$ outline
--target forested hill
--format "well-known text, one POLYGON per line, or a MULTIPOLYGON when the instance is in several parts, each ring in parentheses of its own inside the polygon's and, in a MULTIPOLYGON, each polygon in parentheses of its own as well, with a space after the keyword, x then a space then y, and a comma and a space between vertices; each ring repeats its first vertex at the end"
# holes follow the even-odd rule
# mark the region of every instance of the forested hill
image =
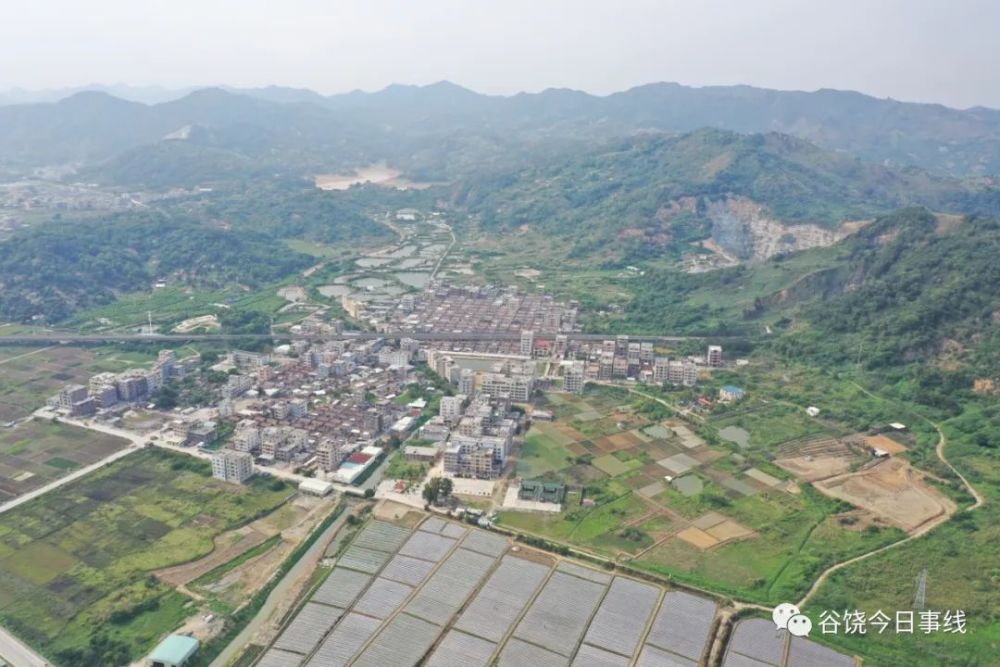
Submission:
POLYGON ((247 188, 222 191, 162 204, 157 208, 110 215, 104 218, 46 222, 20 230, 0 244, 0 321, 30 321, 36 318, 48 323, 61 321, 78 309, 111 302, 121 294, 150 290, 157 280, 166 280, 172 285, 200 288, 216 288, 239 285, 251 288, 262 287, 281 280, 316 263, 316 258, 291 250, 286 239, 325 244, 362 246, 383 244, 396 236, 385 226, 376 224, 348 199, 292 183, 267 187, 258 184, 247 188))
POLYGON ((677 138, 658 135, 634 138, 521 171, 467 179, 456 192, 455 201, 478 217, 485 227, 509 230, 526 226, 548 233, 565 235, 578 254, 620 252, 626 260, 662 254, 710 236, 737 256, 755 256, 753 227, 815 225, 815 230, 788 229, 790 250, 796 249, 794 235, 807 232, 829 242, 843 222, 865 220, 902 206, 921 205, 944 212, 1000 214, 1000 189, 990 184, 964 182, 913 169, 896 169, 875 165, 781 134, 744 135, 720 130, 704 129, 677 138))
POLYGON ((254 286, 277 280, 312 263, 314 258, 290 250, 282 244, 275 245, 268 237, 250 232, 236 232, 208 227, 191 220, 166 219, 155 214, 142 218, 133 214, 129 218, 85 223, 50 223, 36 226, 0 244, 0 319, 8 321, 29 321, 37 317, 50 323, 70 316, 74 309, 112 302, 118 294, 150 289, 157 279, 207 287, 221 287, 234 284, 254 286))
POLYGON ((909 366, 914 361, 921 374, 943 374, 967 390, 976 378, 990 378, 1000 387, 1000 241, 1000 220, 982 216, 940 216, 921 209, 905 209, 882 217, 833 247, 777 258, 756 267, 743 266, 705 274, 688 275, 667 271, 651 271, 617 327, 627 330, 752 334, 791 358, 803 358, 826 365, 859 364, 870 370, 909 366))

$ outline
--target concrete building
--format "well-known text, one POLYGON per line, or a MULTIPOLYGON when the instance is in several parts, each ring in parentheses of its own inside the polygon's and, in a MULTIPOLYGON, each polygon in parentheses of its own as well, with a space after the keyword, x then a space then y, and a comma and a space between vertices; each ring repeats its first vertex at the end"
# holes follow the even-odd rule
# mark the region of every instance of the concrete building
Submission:
POLYGON ((483 376, 481 391, 492 396, 509 396, 511 401, 522 403, 529 402, 534 386, 534 378, 530 376, 521 374, 510 376, 494 373, 488 373, 483 376))
POLYGON ((72 411, 74 405, 88 398, 88 388, 82 385, 74 384, 76 385, 68 385, 62 389, 58 395, 58 407, 68 412, 72 411))
POLYGON ((534 332, 531 330, 522 330, 520 337, 520 354, 523 356, 532 357, 534 346, 534 332))
POLYGON ((667 382, 674 385, 694 386, 697 382, 697 365, 690 361, 673 360, 669 362, 667 373, 667 382))
POLYGON ((670 360, 666 357, 656 357, 653 364, 653 382, 657 384, 662 384, 668 381, 669 364, 670 360))
POLYGON ((303 417, 308 413, 308 402, 304 399, 295 399, 288 402, 288 418, 295 419, 303 417))
POLYGON ((439 406, 439 414, 444 421, 449 424, 456 424, 461 417, 462 411, 465 401, 465 395, 460 394, 455 396, 445 396, 441 398, 439 406))
POLYGON ((232 448, 238 451, 249 452, 259 452, 262 443, 261 430, 253 420, 246 419, 239 422, 235 428, 232 440, 232 448))
POLYGON ((584 372, 584 368, 582 363, 576 362, 566 368, 564 375, 564 387, 565 391, 578 394, 583 392, 585 383, 584 372))
POLYGON ((147 381, 145 376, 141 374, 123 375, 118 378, 116 384, 119 400, 126 402, 135 402, 147 395, 147 381))
POLYGON ((715 345, 709 345, 707 349, 706 360, 706 364, 711 367, 721 367, 723 364, 723 350, 721 346, 715 345))
POLYGON ((211 458, 213 477, 228 482, 241 484, 254 474, 253 457, 250 453, 224 449, 215 453, 211 458))
POLYGON ((228 358, 231 363, 238 368, 242 368, 246 367, 255 369, 270 363, 270 356, 266 354, 239 350, 235 350, 229 353, 228 358))
POLYGON ((468 396, 475 394, 475 373, 470 368, 463 368, 460 372, 460 376, 458 386, 459 393, 468 396))
POLYGON ((228 376, 226 385, 223 389, 223 396, 230 399, 239 397, 245 393, 253 386, 254 379, 252 375, 235 374, 228 376))
POLYGON ((208 445, 214 442, 218 436, 217 423, 213 421, 202 421, 188 427, 185 444, 190 446, 201 445, 208 445))

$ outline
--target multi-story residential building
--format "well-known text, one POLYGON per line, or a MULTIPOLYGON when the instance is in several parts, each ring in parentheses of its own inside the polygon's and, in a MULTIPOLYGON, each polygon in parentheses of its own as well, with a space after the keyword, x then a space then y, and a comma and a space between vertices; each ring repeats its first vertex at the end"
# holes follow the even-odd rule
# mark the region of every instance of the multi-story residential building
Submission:
POLYGON ((615 345, 614 352, 616 356, 626 356, 628 351, 629 339, 629 335, 617 335, 614 342, 615 345))
POLYGON ((602 352, 598 362, 598 379, 602 381, 607 381, 612 380, 614 368, 614 358, 613 353, 602 352))
POLYGON ((461 435, 454 435, 444 451, 444 467, 446 472, 459 476, 492 479, 497 477, 501 474, 507 456, 505 440, 501 437, 489 436, 470 437, 461 435))
POLYGON ((253 456, 246 452, 242 452, 229 449, 224 449, 215 453, 211 458, 213 477, 224 481, 241 484, 254 474, 253 456))
POLYGON ((439 414, 446 423, 453 424, 457 423, 461 416, 463 407, 465 400, 465 395, 460 394, 453 396, 446 396, 442 397, 439 406, 439 414))
POLYGON ((523 356, 532 357, 534 346, 534 332, 531 330, 522 330, 520 337, 520 354, 523 356))
POLYGON ((697 382, 697 365, 693 362, 689 360, 678 360, 670 362, 670 366, 668 374, 668 382, 675 385, 694 386, 697 382))
POLYGON ((118 377, 116 384, 119 400, 126 402, 134 402, 139 400, 148 394, 146 377, 141 373, 124 375, 118 377))
POLYGON ((656 357, 653 366, 653 381, 657 384, 662 384, 668 381, 669 366, 670 360, 666 357, 656 357))
POLYGON ((62 389, 58 395, 58 407, 70 412, 75 404, 88 398, 88 388, 82 385, 74 384, 76 385, 68 385, 62 389))
POLYGON ((642 342, 640 345, 640 361, 645 364, 652 363, 654 359, 654 347, 652 342, 642 342))
POLYGON ((188 427, 185 444, 190 445, 207 445, 213 443, 218 436, 217 425, 216 421, 209 421, 208 420, 192 424, 188 427))
POLYGON ((488 373, 483 376, 481 391, 492 396, 509 396, 511 401, 522 403, 529 402, 534 386, 534 380, 532 376, 520 374, 510 376, 494 373, 488 373))
POLYGON ((468 396, 475 394, 475 374, 473 370, 468 368, 463 368, 460 372, 460 376, 458 386, 459 393, 468 396))
POLYGON ((627 347, 626 358, 629 364, 638 364, 640 361, 640 356, 641 348, 640 343, 634 342, 630 342, 627 347))
POLYGON ((564 375, 564 388, 567 392, 574 393, 582 393, 584 388, 585 381, 584 374, 584 368, 582 363, 576 362, 566 368, 564 375))
POLYGON ((236 398, 247 392, 253 385, 253 376, 240 374, 228 375, 227 383, 222 392, 224 397, 229 398, 236 398))
POLYGON ((238 451, 255 452, 260 451, 262 442, 261 430, 253 420, 246 419, 239 422, 235 429, 232 440, 232 448, 238 451))
POLYGON ((627 357, 615 356, 612 363, 612 378, 619 379, 623 379, 628 376, 629 364, 627 357))
POLYGON ((713 367, 721 367, 723 364, 723 351, 721 346, 715 345, 709 345, 707 349, 706 360, 707 365, 713 367))
POLYGON ((260 353, 239 350, 235 350, 229 353, 229 361, 235 366, 241 368, 247 367, 250 368, 257 368, 269 364, 271 359, 269 355, 260 353))
POLYGON ((294 399, 288 402, 288 418, 295 419, 303 417, 308 413, 308 401, 304 399, 294 399))
POLYGON ((360 444, 349 444, 328 439, 320 442, 316 449, 317 457, 317 463, 323 470, 329 472, 335 470, 343 461, 360 448, 360 444))
POLYGON ((567 355, 568 349, 568 337, 564 334, 556 334, 553 350, 553 355, 558 358, 563 358, 567 355))

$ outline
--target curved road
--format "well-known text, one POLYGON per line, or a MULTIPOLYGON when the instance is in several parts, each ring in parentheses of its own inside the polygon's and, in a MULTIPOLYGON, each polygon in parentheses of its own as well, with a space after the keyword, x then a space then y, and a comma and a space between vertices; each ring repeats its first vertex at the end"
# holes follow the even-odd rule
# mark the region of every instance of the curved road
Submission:
MULTIPOLYGON (((943 514, 938 520, 929 522, 912 534, 898 541, 833 565, 820 575, 805 595, 797 604, 800 609, 811 599, 831 574, 850 565, 903 545, 924 535, 933 529, 951 519, 953 514, 943 514)), ((935 452, 939 460, 960 479, 968 493, 976 500, 973 504, 961 511, 972 511, 984 505, 986 500, 947 459, 944 453, 947 442, 947 437, 939 425, 928 418, 918 413, 912 413, 932 426, 940 436, 935 448, 935 452)), ((856 383, 851 383, 868 396, 877 399, 881 398, 856 383)))

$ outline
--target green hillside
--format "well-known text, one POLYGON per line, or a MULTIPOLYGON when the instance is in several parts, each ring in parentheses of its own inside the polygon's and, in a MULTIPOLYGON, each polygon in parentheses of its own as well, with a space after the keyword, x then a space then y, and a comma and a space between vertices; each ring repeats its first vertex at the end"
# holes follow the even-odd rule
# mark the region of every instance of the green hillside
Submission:
POLYGON ((765 218, 787 226, 811 224, 821 229, 837 230, 843 222, 863 220, 903 206, 922 205, 939 211, 1000 213, 1000 189, 934 176, 916 169, 894 169, 866 163, 843 154, 827 151, 799 139, 780 134, 746 135, 708 129, 677 137, 652 136, 633 139, 512 174, 467 180, 455 197, 488 228, 510 230, 527 227, 547 233, 564 235, 576 254, 635 261, 690 249, 690 242, 712 237, 740 254, 741 236, 754 221, 765 218))

